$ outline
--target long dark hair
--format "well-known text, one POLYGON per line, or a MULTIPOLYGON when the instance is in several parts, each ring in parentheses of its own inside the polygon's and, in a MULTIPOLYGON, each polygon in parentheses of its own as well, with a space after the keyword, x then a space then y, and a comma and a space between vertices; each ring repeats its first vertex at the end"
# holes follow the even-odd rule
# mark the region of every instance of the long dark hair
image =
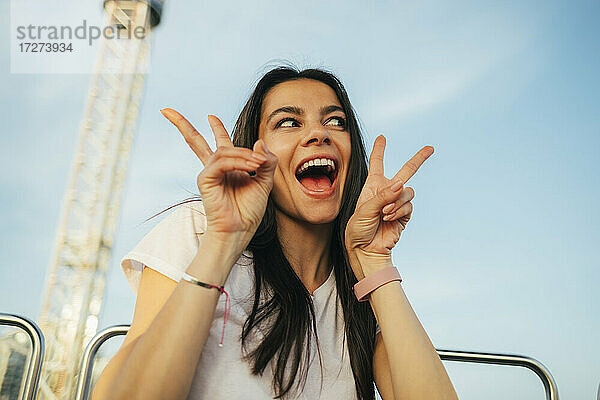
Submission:
MULTIPOLYGON (((299 388, 305 384, 308 372, 311 344, 311 334, 315 334, 317 349, 319 348, 314 309, 309 292, 292 268, 284 254, 278 237, 274 203, 270 195, 265 213, 259 226, 248 246, 253 255, 254 269, 254 301, 252 310, 243 327, 241 336, 242 348, 247 349, 251 332, 259 327, 265 337, 259 344, 244 355, 244 360, 250 363, 253 375, 262 375, 269 362, 274 361, 272 386, 277 398, 284 398, 295 384, 299 388), (286 374, 288 364, 290 372, 286 374)), ((368 172, 366 153, 357 118, 341 81, 331 72, 321 69, 308 69, 300 70, 292 66, 279 66, 269 71, 259 80, 241 112, 234 127, 233 145, 252 149, 254 144, 259 138, 259 129, 263 100, 270 89, 283 82, 300 79, 312 79, 326 84, 334 90, 346 116, 346 128, 351 137, 351 155, 339 213, 333 222, 329 264, 333 265, 338 297, 343 309, 346 339, 358 397, 362 400, 374 399, 373 361, 376 321, 368 302, 358 302, 352 289, 357 280, 351 268, 344 243, 344 234, 347 223, 353 213, 368 172)), ((178 204, 200 200, 196 198, 178 204)))

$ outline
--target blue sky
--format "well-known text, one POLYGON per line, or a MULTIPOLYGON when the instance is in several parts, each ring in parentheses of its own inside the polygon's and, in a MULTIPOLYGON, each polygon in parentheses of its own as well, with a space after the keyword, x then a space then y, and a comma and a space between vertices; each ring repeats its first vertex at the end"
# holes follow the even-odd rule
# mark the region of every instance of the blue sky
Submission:
MULTIPOLYGON (((385 166, 389 178, 423 145, 434 145, 435 153, 410 182, 416 192, 414 216, 393 254, 403 278, 405 291, 433 343, 437 348, 526 354, 543 362, 555 376, 562 398, 593 398, 600 382, 598 335, 600 331, 598 247, 600 215, 597 205, 600 199, 597 150, 600 146, 600 79, 600 30, 597 23, 600 7, 597 2, 378 2, 369 6, 366 2, 242 2, 168 1, 162 25, 155 31, 151 71, 148 76, 126 182, 100 327, 130 322, 135 300, 117 262, 159 219, 142 224, 144 219, 196 192, 195 179, 202 166, 176 131, 158 111, 166 106, 178 109, 214 144, 205 116, 216 113, 230 129, 254 83, 274 60, 285 59, 302 66, 321 66, 334 70, 344 83, 362 124, 369 151, 376 136, 383 133, 387 139, 385 166)), ((0 44, 0 105, 3 119, 0 152, 1 211, 0 238, 4 259, 0 274, 0 310, 37 318, 61 206, 91 77, 85 74, 10 74, 10 40, 6 29, 0 44)), ((529 371, 485 366, 459 366, 448 363, 448 369, 462 398, 544 398, 539 384, 529 371)), ((74 9, 71 0, 61 0, 53 13, 93 21, 102 18, 100 2, 82 2, 74 9)), ((0 3, 0 23, 10 27, 9 1, 0 3)))

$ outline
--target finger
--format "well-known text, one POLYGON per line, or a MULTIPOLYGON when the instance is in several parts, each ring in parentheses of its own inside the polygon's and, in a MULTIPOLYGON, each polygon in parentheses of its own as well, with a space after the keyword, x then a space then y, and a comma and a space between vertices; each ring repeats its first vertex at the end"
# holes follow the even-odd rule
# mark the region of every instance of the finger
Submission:
POLYGON ((392 182, 384 188, 379 188, 373 197, 360 206, 360 213, 366 218, 379 218, 381 215, 381 211, 384 206, 397 201, 400 196, 403 187, 401 181, 396 182, 392 182))
POLYGON ((237 147, 219 147, 214 154, 218 154, 222 156, 238 157, 243 158, 261 163, 267 160, 267 159, 264 155, 260 153, 244 147, 237 147))
POLYGON ((434 150, 433 146, 425 146, 415 154, 396 174, 392 179, 394 181, 400 180, 405 183, 413 176, 425 161, 433 154, 434 150))
POLYGON ((229 135, 223 124, 220 119, 213 115, 208 115, 208 120, 212 130, 214 134, 217 147, 222 147, 220 146, 229 147, 233 147, 233 144, 229 135))
POLYGON ((216 153, 201 174, 206 179, 221 179, 226 172, 235 171, 244 171, 248 172, 257 170, 260 166, 258 162, 239 157, 228 155, 220 155, 216 153))
POLYGON ((191 123, 184 118, 181 114, 174 110, 169 108, 164 108, 161 112, 170 122, 174 124, 183 136, 186 142, 193 151, 199 158, 205 166, 213 153, 208 144, 201 134, 195 129, 191 123))
POLYGON ((384 167, 383 163, 384 153, 386 143, 386 139, 383 135, 379 135, 376 139, 374 143, 373 148, 369 160, 369 175, 384 175, 384 167))
POLYGON ((402 205, 398 210, 391 214, 386 214, 382 219, 385 221, 392 221, 403 217, 411 214, 413 210, 413 206, 411 202, 407 202, 402 205))
POLYGON ((251 177, 255 175, 255 171, 262 165, 268 161, 268 157, 264 155, 264 151, 256 151, 257 146, 255 145, 255 151, 244 147, 219 147, 213 156, 213 160, 209 160, 209 163, 214 162, 219 158, 224 158, 228 157, 233 158, 238 158, 246 161, 251 163, 254 168, 250 173, 251 177))
POLYGON ((397 210, 404 204, 408 202, 413 200, 415 192, 411 187, 404 187, 400 194, 400 197, 394 202, 388 204, 381 210, 385 214, 392 214, 397 210))

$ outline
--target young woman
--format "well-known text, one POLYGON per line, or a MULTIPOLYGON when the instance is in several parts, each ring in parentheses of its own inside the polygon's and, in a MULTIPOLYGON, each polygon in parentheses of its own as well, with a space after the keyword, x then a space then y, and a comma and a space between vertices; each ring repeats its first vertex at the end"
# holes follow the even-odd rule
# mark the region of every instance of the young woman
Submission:
POLYGON ((94 389, 93 399, 320 399, 375 399, 374 381, 383 399, 457 399, 456 393, 435 349, 408 302, 392 262, 391 252, 411 216, 414 190, 404 185, 434 150, 426 145, 390 179, 383 176, 384 136, 377 137, 368 162, 356 116, 341 82, 331 73, 316 69, 299 70, 279 66, 262 77, 243 109, 234 128, 233 141, 218 117, 208 116, 218 146, 215 152, 185 118, 170 108, 161 111, 177 128, 205 167, 196 179, 201 197, 184 202, 163 220, 122 260, 122 266, 137 296, 133 322, 121 348, 104 370, 94 389), (353 287, 358 281, 364 284, 356 293, 353 287))

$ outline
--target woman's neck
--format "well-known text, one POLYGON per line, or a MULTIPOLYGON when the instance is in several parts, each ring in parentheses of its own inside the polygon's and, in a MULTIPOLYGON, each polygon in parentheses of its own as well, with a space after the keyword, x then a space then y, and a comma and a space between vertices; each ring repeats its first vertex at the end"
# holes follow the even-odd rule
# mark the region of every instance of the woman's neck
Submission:
POLYGON ((329 252, 331 240, 332 223, 324 224, 310 224, 302 221, 294 220, 283 214, 277 211, 276 216, 278 228, 278 237, 281 243, 283 251, 294 270, 311 294, 328 279, 331 270, 329 260, 329 252))

